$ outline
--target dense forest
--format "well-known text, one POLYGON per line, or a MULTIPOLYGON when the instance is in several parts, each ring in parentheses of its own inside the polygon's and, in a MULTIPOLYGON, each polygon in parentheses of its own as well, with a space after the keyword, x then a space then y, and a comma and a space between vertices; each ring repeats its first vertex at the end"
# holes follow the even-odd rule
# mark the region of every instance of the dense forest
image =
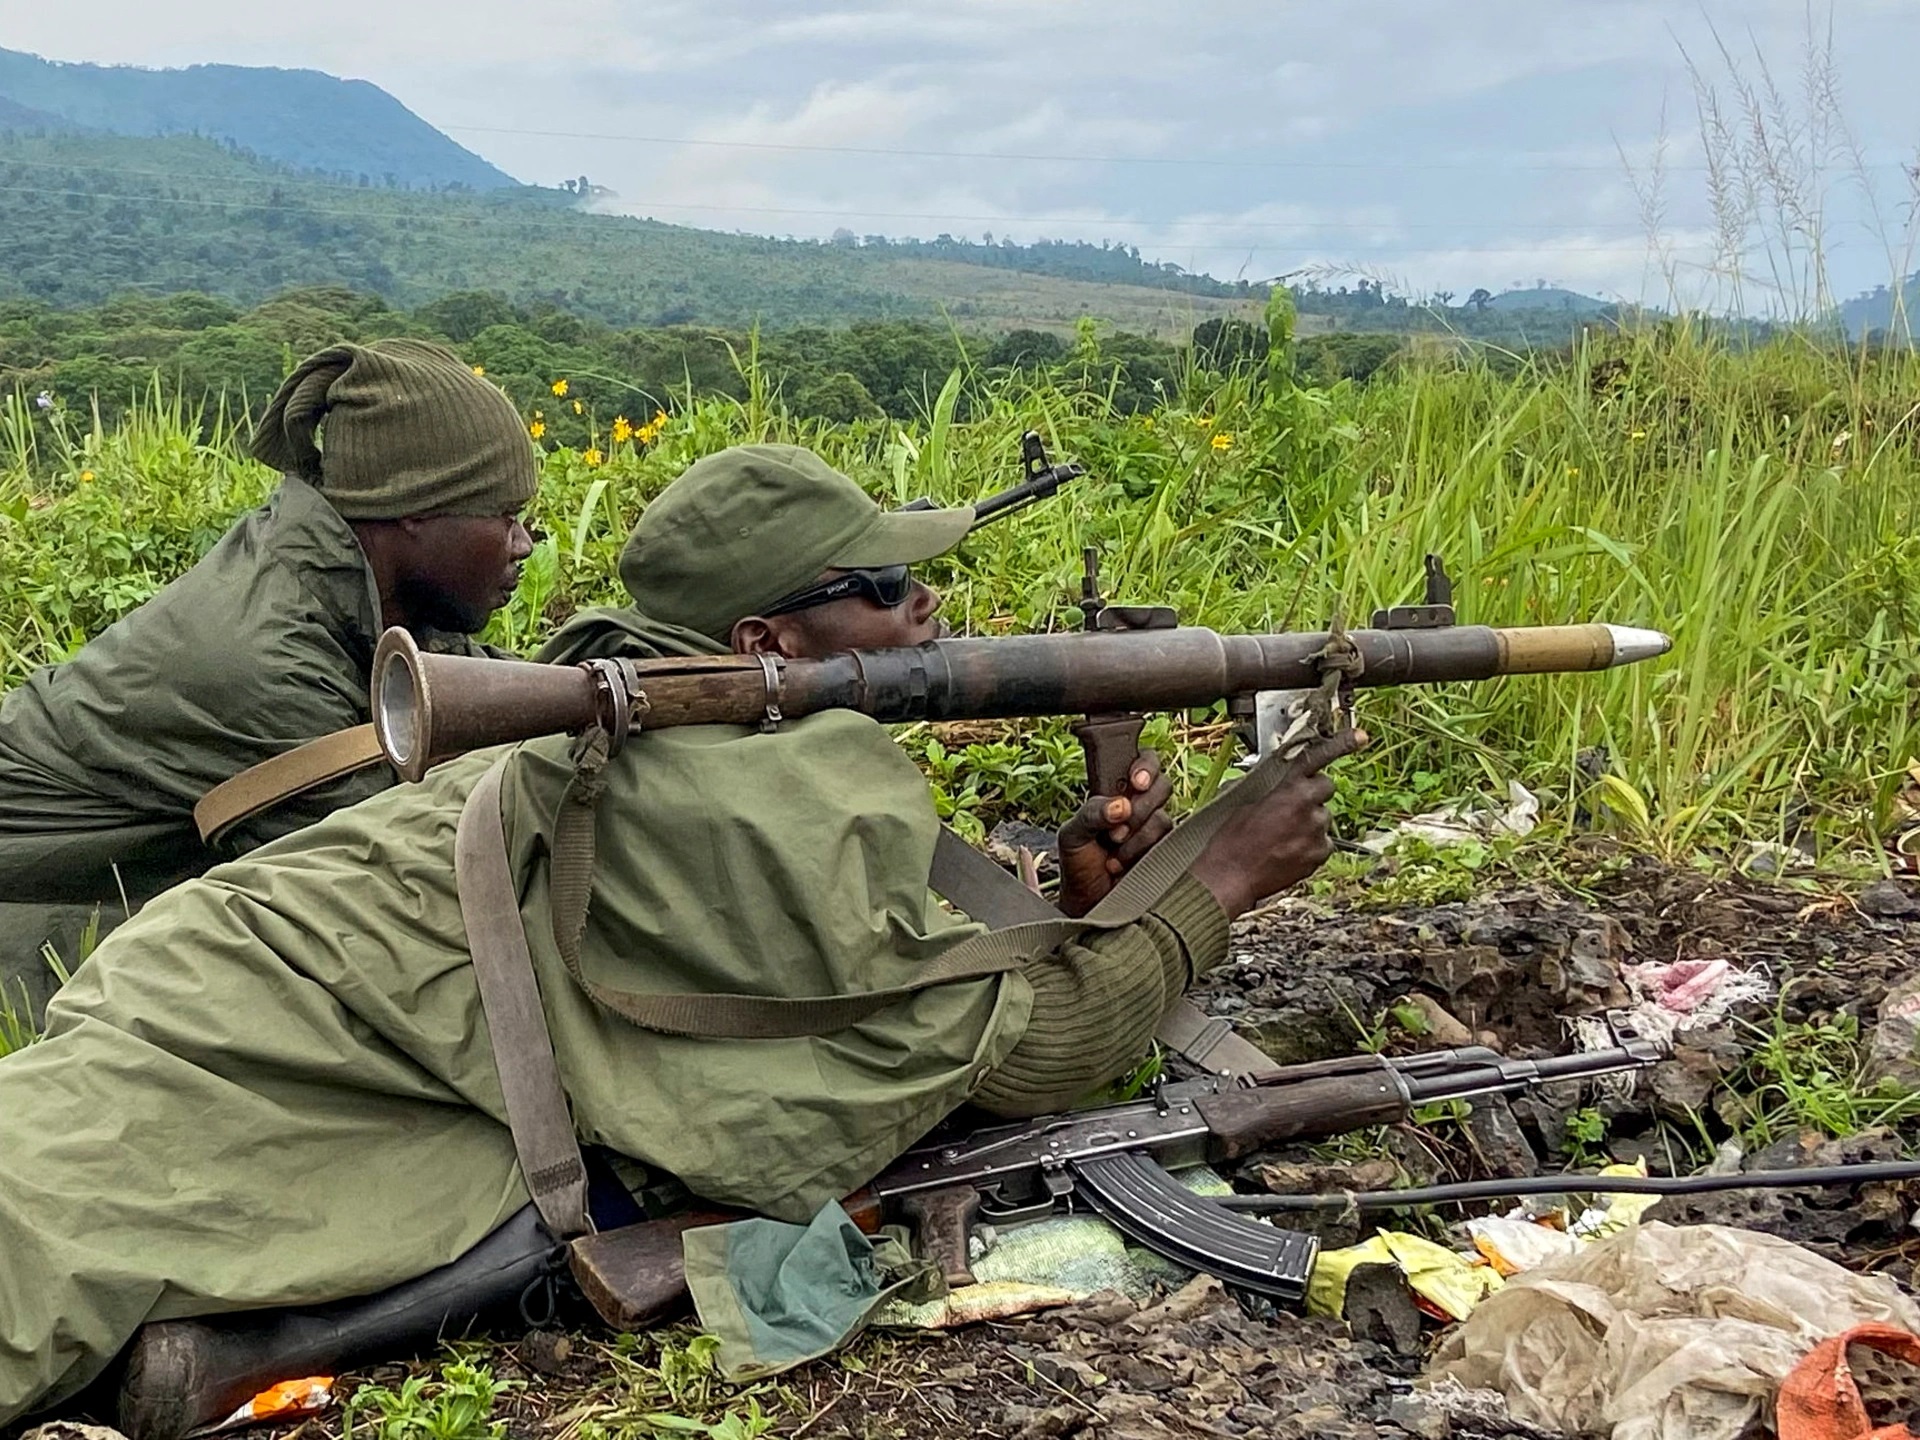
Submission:
MULTIPOLYGON (((581 443, 620 414, 639 422, 690 394, 745 397, 744 361, 752 354, 795 413, 839 421, 924 414, 954 369, 1044 371, 1066 385, 1098 387, 1123 414, 1147 410, 1162 401, 1189 370, 1218 373, 1265 363, 1265 328, 1244 321, 1204 321, 1182 345, 1086 323, 1074 337, 1030 329, 979 335, 918 321, 861 321, 843 328, 799 327, 755 333, 688 326, 616 329, 556 308, 524 308, 490 291, 458 293, 410 310, 394 309, 381 297, 340 289, 306 289, 286 293, 248 311, 209 295, 126 296, 90 309, 65 309, 34 301, 0 301, 0 391, 17 395, 16 415, 97 407, 110 424, 160 376, 168 390, 208 409, 258 409, 298 358, 335 340, 410 335, 442 340, 501 384, 553 443, 581 443), (566 379, 564 398, 551 387, 566 379)), ((1302 378, 1317 383, 1367 379, 1402 353, 1405 341, 1389 335, 1336 334, 1306 338, 1293 352, 1302 378)))

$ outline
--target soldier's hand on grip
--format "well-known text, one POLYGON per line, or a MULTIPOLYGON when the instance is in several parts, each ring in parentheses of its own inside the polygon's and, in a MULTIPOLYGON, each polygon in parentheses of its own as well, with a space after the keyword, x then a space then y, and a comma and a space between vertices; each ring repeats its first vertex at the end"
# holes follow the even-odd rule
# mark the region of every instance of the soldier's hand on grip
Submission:
POLYGON ((1118 796, 1093 795, 1061 829, 1058 840, 1061 885, 1057 904, 1068 916, 1081 916, 1102 899, 1141 856, 1173 830, 1172 822, 1164 812, 1171 788, 1154 750, 1140 751, 1129 768, 1126 793, 1118 796))

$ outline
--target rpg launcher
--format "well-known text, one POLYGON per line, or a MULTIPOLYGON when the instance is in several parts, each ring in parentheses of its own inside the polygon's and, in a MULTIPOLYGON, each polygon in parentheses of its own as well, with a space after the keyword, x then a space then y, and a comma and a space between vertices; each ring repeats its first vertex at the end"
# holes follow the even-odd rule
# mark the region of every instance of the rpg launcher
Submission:
MULTIPOLYGON (((1101 1215, 1136 1243, 1233 1286, 1285 1302, 1303 1299, 1319 1245, 1314 1237, 1259 1222, 1186 1188, 1167 1172, 1192 1165, 1235 1161, 1269 1147, 1310 1142, 1364 1127, 1403 1123, 1422 1106, 1640 1070, 1666 1057, 1664 1047, 1635 1033, 1623 1016, 1608 1016, 1614 1047, 1534 1060, 1511 1060, 1486 1047, 1471 1047, 1393 1059, 1363 1055, 1273 1069, 1240 1082, 1215 1075, 1157 1086, 1143 1099, 964 1133, 940 1133, 905 1154, 844 1204, 856 1224, 870 1233, 885 1224, 908 1224, 925 1258, 939 1266, 950 1286, 971 1284, 967 1244, 974 1225, 1014 1226, 1076 1211, 1101 1215)), ((702 1212, 605 1231, 573 1242, 570 1261, 576 1279, 601 1316, 619 1328, 650 1325, 678 1309, 684 1300, 681 1236, 686 1229, 740 1217, 702 1212)))
POLYGON ((374 723, 384 754, 404 778, 417 781, 431 764, 477 748, 600 726, 616 750, 632 730, 694 724, 770 725, 832 709, 854 710, 886 723, 1181 710, 1254 697, 1264 691, 1315 691, 1330 674, 1343 688, 1490 679, 1496 676, 1603 670, 1663 654, 1671 642, 1660 632, 1598 623, 1514 628, 1472 626, 1228 635, 1197 627, 937 640, 913 647, 854 650, 818 660, 789 660, 767 655, 592 660, 573 666, 421 653, 406 630, 395 627, 382 636, 374 661, 374 723))
MULTIPOLYGON (((1230 635, 1182 625, 1170 606, 1110 604, 1100 593, 1096 553, 1087 550, 1080 605, 1085 633, 940 640, 912 648, 853 651, 818 661, 758 656, 592 660, 571 667, 422 654, 403 629, 384 634, 373 662, 373 720, 382 751, 403 777, 417 781, 431 764, 475 748, 599 726, 616 752, 632 728, 712 723, 768 725, 830 709, 853 709, 884 722, 1077 715, 1093 794, 1122 794, 1147 711, 1209 707, 1223 700, 1263 754, 1314 694, 1335 702, 1353 687, 1488 679, 1494 676, 1600 670, 1664 654, 1672 642, 1660 632, 1606 624, 1497 628, 1456 624, 1450 583, 1437 557, 1428 556, 1425 603, 1376 611, 1369 629, 1230 635)), ((1046 498, 1085 472, 1077 463, 1052 463, 1037 432, 1022 437, 1022 481, 976 504, 975 528, 1046 498)))

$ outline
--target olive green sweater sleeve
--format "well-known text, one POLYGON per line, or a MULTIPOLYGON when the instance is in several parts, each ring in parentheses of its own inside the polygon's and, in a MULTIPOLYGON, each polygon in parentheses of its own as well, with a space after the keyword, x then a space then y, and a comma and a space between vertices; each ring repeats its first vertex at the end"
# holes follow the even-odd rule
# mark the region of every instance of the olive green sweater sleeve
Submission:
POLYGON ((1022 1038, 972 1097, 973 1103, 997 1115, 1024 1117, 1066 1108, 1125 1071, 1142 1056, 1163 1014, 1192 983, 1227 956, 1229 921, 1211 892, 1189 874, 1181 877, 1153 909, 1134 925, 1089 936, 1032 960, 1022 969, 1034 994, 1032 1017, 1022 1038))

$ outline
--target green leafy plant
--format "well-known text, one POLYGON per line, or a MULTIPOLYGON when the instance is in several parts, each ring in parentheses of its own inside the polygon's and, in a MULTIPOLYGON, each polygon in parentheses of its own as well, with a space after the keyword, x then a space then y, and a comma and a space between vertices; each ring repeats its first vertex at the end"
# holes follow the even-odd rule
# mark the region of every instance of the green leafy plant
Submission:
POLYGON ((1603 1165, 1610 1162, 1604 1150, 1608 1129, 1606 1118, 1598 1109, 1589 1107, 1576 1110, 1565 1118, 1564 1136, 1570 1161, 1575 1168, 1603 1165))
POLYGON ((366 1440, 502 1440, 508 1431, 505 1422, 491 1418, 494 1407, 502 1392, 519 1387, 520 1381, 497 1381, 488 1365, 467 1360, 448 1361, 436 1374, 409 1376, 397 1391, 383 1386, 361 1386, 343 1408, 342 1428, 345 1440, 354 1440, 364 1424, 366 1440))
POLYGON ((1744 1099, 1749 1118, 1746 1137, 1750 1145, 1763 1146, 1804 1127, 1842 1138, 1868 1128, 1892 1125, 1920 1116, 1920 1094, 1890 1080, 1868 1081, 1858 1019, 1845 1013, 1801 1022, 1785 1018, 1784 991, 1771 1022, 1765 1026, 1743 1024, 1755 1042, 1748 1061, 1730 1084, 1744 1099))

